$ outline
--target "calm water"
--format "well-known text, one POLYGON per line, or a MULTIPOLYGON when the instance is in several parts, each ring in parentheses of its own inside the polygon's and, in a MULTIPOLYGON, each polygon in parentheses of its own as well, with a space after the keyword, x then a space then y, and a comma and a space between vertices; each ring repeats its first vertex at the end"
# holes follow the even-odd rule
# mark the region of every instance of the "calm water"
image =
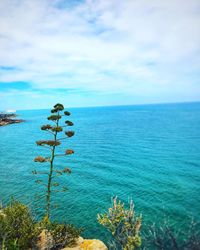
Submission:
MULTIPOLYGON (((165 214, 173 221, 181 225, 187 222, 191 217, 197 219, 200 207, 200 103, 188 104, 152 105, 70 109, 72 113, 71 119, 75 124, 74 128, 76 135, 60 147, 60 152, 66 148, 74 148, 75 155, 58 160, 58 166, 64 167, 69 166, 72 170, 71 176, 63 176, 59 178, 63 185, 67 185, 69 189, 68 193, 56 194, 55 202, 62 205, 53 212, 55 219, 67 221, 86 228, 85 235, 89 237, 98 237, 105 240, 102 226, 98 226, 96 219, 96 214, 105 210, 110 204, 110 198, 116 195, 125 202, 132 197, 135 204, 136 211, 143 214, 143 221, 162 220, 165 214)), ((33 111, 19 111, 18 113, 26 122, 0 128, 0 200, 6 203, 11 195, 31 205, 35 211, 37 200, 34 195, 43 193, 42 188, 34 183, 36 177, 31 174, 32 170, 41 168, 45 165, 33 162, 34 157, 38 155, 48 155, 48 151, 36 146, 35 141, 47 138, 46 132, 40 130, 40 125, 47 123, 45 117, 49 115, 49 110, 37 110, 33 111)))

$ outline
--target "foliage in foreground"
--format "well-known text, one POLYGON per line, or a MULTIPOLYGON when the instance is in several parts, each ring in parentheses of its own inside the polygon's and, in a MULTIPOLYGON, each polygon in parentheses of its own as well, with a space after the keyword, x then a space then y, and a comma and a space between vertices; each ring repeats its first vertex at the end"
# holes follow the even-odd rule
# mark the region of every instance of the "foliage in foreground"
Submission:
POLYGON ((160 249, 167 250, 200 250, 200 225, 195 223, 192 221, 186 229, 182 230, 181 229, 177 230, 174 225, 171 225, 169 221, 165 220, 162 224, 163 225, 159 225, 153 224, 147 227, 147 230, 144 231, 142 237, 143 241, 143 245, 142 249, 145 250, 151 250, 149 249, 158 250, 162 250, 160 249))
MULTIPOLYGON (((115 199, 114 199, 112 209, 111 207, 107 213, 98 216, 99 223, 109 229, 114 238, 109 247, 110 250, 130 250, 138 248, 144 250, 200 250, 200 225, 193 222, 184 230, 177 230, 167 221, 165 221, 159 225, 146 226, 140 237, 141 218, 139 217, 135 218, 132 203, 130 204, 130 208, 126 210, 123 204, 115 199), (141 243, 141 237, 142 239, 142 246, 141 243)), ((36 245, 39 238, 39 234, 44 230, 50 233, 53 239, 53 244, 50 249, 52 250, 61 249, 65 246, 71 246, 83 230, 77 229, 72 225, 66 224, 60 224, 56 222, 51 222, 46 218, 39 222, 34 221, 29 209, 24 205, 18 201, 13 200, 5 207, 0 207, 0 250, 24 250, 31 249, 34 245, 33 249, 37 249, 36 245)))
POLYGON ((41 156, 37 156, 34 160, 36 162, 43 163, 41 164, 48 163, 49 167, 48 171, 39 171, 35 170, 31 172, 38 175, 43 174, 47 176, 47 181, 43 183, 43 180, 40 179, 36 180, 36 183, 44 185, 46 189, 46 207, 45 216, 49 218, 50 216, 51 204, 51 200, 52 192, 64 192, 68 189, 65 187, 60 188, 60 183, 55 178, 64 174, 70 174, 71 170, 67 167, 64 168, 58 167, 55 168, 54 163, 56 157, 66 156, 74 153, 73 149, 66 149, 64 153, 58 154, 55 149, 60 145, 61 145, 62 141, 73 136, 74 136, 74 131, 65 131, 64 136, 59 136, 63 131, 65 127, 70 127, 74 125, 70 120, 66 120, 64 125, 59 124, 63 116, 69 116, 70 112, 64 110, 64 105, 57 103, 51 111, 52 115, 46 118, 52 123, 41 126, 41 130, 48 132, 52 135, 52 140, 41 140, 36 142, 37 145, 46 148, 50 150, 50 156, 46 157, 41 156))
POLYGON ((99 223, 105 227, 111 232, 113 237, 113 241, 109 245, 109 250, 133 250, 137 249, 146 250, 200 250, 200 224, 192 221, 186 228, 182 229, 177 230, 174 225, 170 224, 169 220, 164 220, 158 224, 146 225, 142 232, 140 232, 141 224, 141 217, 135 217, 134 212, 133 205, 130 201, 130 207, 127 211, 123 204, 115 198, 113 201, 113 206, 104 214, 98 215, 98 219, 99 223))
POLYGON ((9 205, 7 207, 3 208, 0 209, 0 243, 1 249, 28 249, 31 245, 34 239, 38 234, 39 233, 37 229, 35 227, 33 219, 29 210, 26 206, 17 201, 11 201, 9 205))
POLYGON ((37 249, 36 245, 39 238, 39 234, 44 230, 50 233, 53 239, 53 245, 50 249, 60 249, 65 246, 70 245, 74 243, 75 239, 77 239, 82 231, 81 229, 76 229, 73 225, 67 224, 60 224, 56 222, 51 222, 45 219, 37 223, 33 218, 27 206, 26 206, 18 201, 11 201, 8 206, 0 208, 0 250, 26 250, 34 246, 34 249, 37 249))
POLYGON ((57 222, 51 222, 46 228, 51 234, 53 238, 54 242, 54 246, 53 249, 60 249, 66 246, 70 246, 74 244, 76 239, 79 237, 82 231, 82 229, 78 229, 73 226, 74 225, 68 224, 60 224, 57 222))
POLYGON ((141 244, 140 230, 141 226, 141 216, 139 217, 135 217, 133 202, 131 201, 129 205, 129 210, 125 208, 124 204, 119 201, 117 201, 117 197, 113 199, 113 206, 107 210, 109 211, 104 214, 100 214, 98 215, 98 219, 99 223, 105 227, 111 232, 114 239, 114 240, 110 245, 110 249, 125 250, 133 250, 139 247, 141 244))

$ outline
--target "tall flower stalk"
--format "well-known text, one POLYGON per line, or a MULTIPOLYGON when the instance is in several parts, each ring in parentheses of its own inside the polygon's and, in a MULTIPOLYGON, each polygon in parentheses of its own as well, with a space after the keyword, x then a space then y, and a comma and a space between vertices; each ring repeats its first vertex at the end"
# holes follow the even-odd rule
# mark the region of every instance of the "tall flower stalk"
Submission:
POLYGON ((60 185, 59 183, 54 181, 54 177, 66 174, 70 174, 71 170, 67 167, 63 169, 59 168, 55 168, 55 161, 56 157, 60 157, 70 155, 74 153, 73 149, 68 149, 63 153, 60 154, 56 153, 56 148, 61 145, 61 141, 74 136, 74 131, 64 131, 63 132, 64 128, 73 126, 72 122, 68 120, 65 121, 65 125, 60 124, 62 117, 66 116, 70 116, 70 112, 64 110, 64 105, 57 103, 51 111, 52 114, 46 118, 53 124, 48 124, 41 126, 41 130, 46 131, 52 135, 52 140, 44 140, 36 141, 36 145, 49 149, 51 153, 49 157, 37 156, 34 160, 35 162, 44 163, 48 163, 49 167, 48 171, 40 171, 34 170, 32 174, 43 174, 47 175, 47 183, 45 183, 40 179, 36 180, 36 183, 44 185, 46 188, 46 201, 45 216, 48 220, 50 216, 51 206, 51 200, 52 192, 63 192, 67 190, 65 187, 57 189, 60 185), (58 136, 64 132, 64 137, 58 136))

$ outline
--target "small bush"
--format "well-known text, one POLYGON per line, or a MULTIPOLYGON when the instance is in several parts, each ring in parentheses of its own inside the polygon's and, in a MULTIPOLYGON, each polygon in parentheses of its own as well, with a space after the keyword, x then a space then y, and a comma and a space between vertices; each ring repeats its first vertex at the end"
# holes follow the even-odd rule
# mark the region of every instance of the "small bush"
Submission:
POLYGON ((148 250, 152 249, 157 250, 163 249, 164 250, 200 250, 200 226, 198 223, 194 223, 193 221, 184 229, 176 229, 174 225, 173 225, 167 220, 166 220, 159 224, 154 224, 147 226, 146 227, 146 231, 145 229, 142 236, 143 240, 143 244, 142 249, 144 250, 148 250))
POLYGON ((66 224, 60 224, 56 222, 50 222, 47 226, 46 228, 51 235, 52 235, 54 242, 54 248, 52 249, 60 249, 66 246, 70 246, 74 244, 76 239, 79 237, 82 231, 82 229, 78 229, 73 226, 74 225, 66 224))
POLYGON ((105 227, 112 233, 114 240, 110 245, 110 249, 123 250, 134 250, 140 246, 141 244, 140 230, 141 224, 141 217, 135 217, 133 204, 131 200, 129 209, 125 209, 124 204, 123 204, 115 198, 113 201, 113 205, 112 207, 108 209, 108 212, 104 214, 98 215, 98 219, 99 223, 105 227))
POLYGON ((73 225, 67 224, 60 224, 56 222, 50 222, 46 216, 41 222, 35 222, 27 206, 23 204, 18 201, 13 200, 5 207, 0 208, 0 250, 26 250, 34 246, 36 248, 40 233, 45 230, 52 236, 54 244, 53 245, 52 250, 59 249, 63 248, 64 246, 68 246, 72 245, 79 236, 83 229, 76 229, 73 225))
POLYGON ((0 209, 0 245, 2 249, 15 249, 26 250, 31 246, 33 239, 38 235, 39 231, 35 228, 33 219, 29 210, 26 206, 19 202, 12 200, 9 205, 5 207, 0 209))

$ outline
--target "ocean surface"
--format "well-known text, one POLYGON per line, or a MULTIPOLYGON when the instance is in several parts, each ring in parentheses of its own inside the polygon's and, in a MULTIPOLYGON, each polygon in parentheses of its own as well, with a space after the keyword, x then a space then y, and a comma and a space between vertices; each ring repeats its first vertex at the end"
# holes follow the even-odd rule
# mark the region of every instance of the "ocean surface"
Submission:
MULTIPOLYGON (((184 104, 174 104, 106 107, 84 108, 74 108, 68 109, 72 114, 70 118, 74 123, 75 136, 65 141, 56 149, 61 153, 68 148, 73 148, 76 154, 63 158, 59 157, 56 166, 61 167, 71 167, 72 174, 59 177, 60 183, 69 188, 68 192, 54 194, 53 203, 59 207, 53 209, 52 216, 56 220, 69 222, 85 228, 84 236, 106 240, 105 231, 97 222, 97 214, 105 211, 111 204, 111 197, 118 196, 125 204, 132 198, 134 202, 136 213, 142 215, 144 224, 153 221, 160 222, 166 217, 175 224, 180 226, 188 223, 192 218, 198 220, 200 208, 200 103, 186 103, 184 104)), ((40 130, 40 125, 50 123, 45 119, 49 114, 49 110, 32 110, 28 111, 18 111, 19 118, 24 119, 23 123, 0 127, 0 201, 5 204, 12 196, 30 205, 36 217, 42 216, 42 209, 43 199, 39 196, 44 195, 44 188, 35 183, 36 178, 31 172, 35 169, 39 170, 45 169, 45 165, 33 161, 34 157, 41 155, 48 156, 48 150, 42 149, 36 145, 35 141, 50 138, 48 133, 40 130)), ((43 176, 38 178, 45 180, 43 176)))

